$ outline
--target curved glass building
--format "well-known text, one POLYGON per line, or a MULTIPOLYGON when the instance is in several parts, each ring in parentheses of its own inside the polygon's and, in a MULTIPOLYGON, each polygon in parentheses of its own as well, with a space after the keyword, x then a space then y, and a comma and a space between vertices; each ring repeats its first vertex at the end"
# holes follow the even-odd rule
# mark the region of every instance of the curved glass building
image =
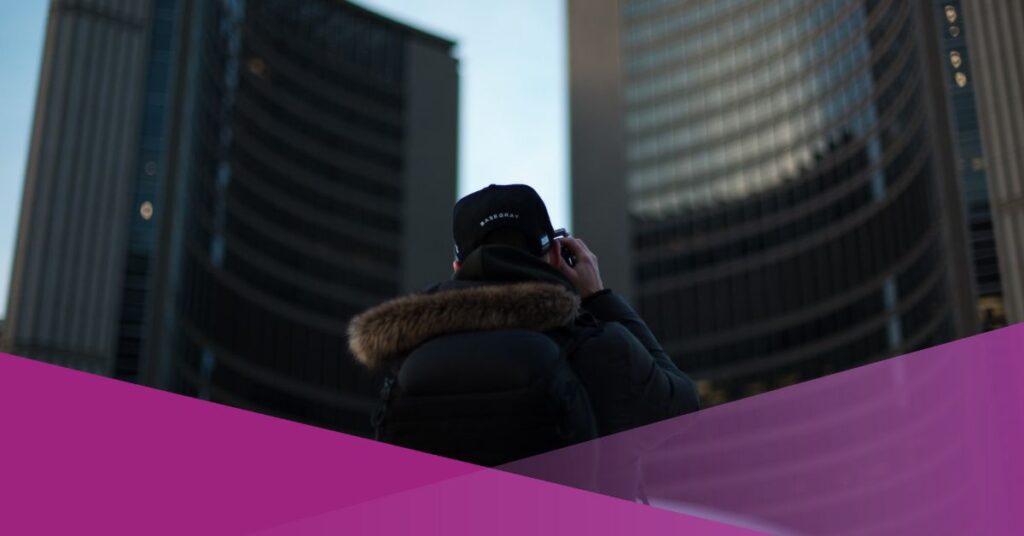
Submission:
POLYGON ((196 73, 189 166, 182 181, 180 266, 175 349, 164 376, 174 390, 293 419, 354 432, 367 431, 377 384, 348 355, 345 329, 349 318, 374 304, 448 274, 447 220, 455 185, 454 164, 456 75, 451 42, 410 29, 350 4, 324 0, 304 2, 250 0, 246 2, 199 3, 196 73), (414 255, 416 248, 437 248, 433 258, 414 255))
POLYGON ((671 355, 700 381, 707 403, 722 402, 945 341, 973 330, 971 288, 958 202, 944 167, 949 164, 948 141, 933 134, 934 125, 944 119, 931 88, 932 67, 916 30, 923 21, 920 5, 897 1, 781 0, 773 3, 748 0, 635 0, 603 3, 570 2, 570 39, 575 230, 604 258, 613 257, 609 283, 626 288, 671 355), (594 222, 608 210, 594 197, 610 190, 627 200, 611 230, 594 222), (606 61, 587 57, 589 50, 609 50, 606 61), (602 137, 583 131, 591 129, 604 125, 602 137))
POLYGON ((452 41, 426 33, 344 1, 226 0, 53 0, 48 30, 3 348, 25 356, 352 433, 368 433, 380 378, 370 377, 347 352, 347 320, 369 306, 451 276, 451 208, 456 196, 458 68, 452 41))

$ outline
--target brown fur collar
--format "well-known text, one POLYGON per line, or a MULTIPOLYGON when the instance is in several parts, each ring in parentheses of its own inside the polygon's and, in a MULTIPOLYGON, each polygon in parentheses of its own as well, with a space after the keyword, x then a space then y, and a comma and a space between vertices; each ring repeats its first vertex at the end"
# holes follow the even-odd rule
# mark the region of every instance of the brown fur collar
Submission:
POLYGON ((460 332, 508 329, 547 330, 570 323, 575 318, 579 305, 579 297, 558 284, 530 282, 502 285, 492 285, 406 296, 389 301, 368 310, 352 319, 348 327, 349 347, 356 359, 371 369, 391 360, 403 357, 422 343, 439 335, 460 332))

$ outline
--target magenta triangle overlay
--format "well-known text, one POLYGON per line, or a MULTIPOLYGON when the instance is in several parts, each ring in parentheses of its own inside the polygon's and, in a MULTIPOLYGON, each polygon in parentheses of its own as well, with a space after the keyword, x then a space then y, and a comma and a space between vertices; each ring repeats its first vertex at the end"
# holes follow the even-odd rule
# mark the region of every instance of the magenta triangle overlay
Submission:
POLYGON ((167 533, 245 533, 444 479, 483 470, 477 466, 397 448, 368 440, 6 355, 0 355, 0 460, 0 508, 7 511, 0 518, 0 525, 45 533, 89 526, 104 532, 167 533))
POLYGON ((729 534, 744 532, 735 525, 771 532, 853 534, 973 533, 1018 534, 1024 526, 1024 396, 1024 324, 1014 326, 518 462, 495 471, 11 356, 0 355, 0 533, 265 533, 275 534, 362 533, 378 534, 573 533, 584 527, 590 534, 691 532, 729 534), (647 500, 654 509, 598 495, 647 500))
POLYGON ((663 510, 499 471, 486 470, 449 479, 286 524, 256 533, 261 536, 322 535, 337 534, 341 528, 347 533, 374 536, 388 536, 396 534, 425 534, 441 536, 502 535, 541 535, 564 536, 573 534, 604 535, 638 534, 655 535, 700 534, 722 536, 762 534, 758 531, 686 514, 663 510))
POLYGON ((750 531, 678 513, 662 511, 583 491, 417 452, 0 353, 0 534, 248 534, 265 530, 273 534, 494 534, 566 534, 566 527, 588 527, 591 535, 622 534, 626 527, 642 527, 646 534, 676 534, 681 531, 723 535, 746 534, 750 531))
POLYGON ((652 506, 779 532, 814 534, 1024 534, 1024 323, 920 351, 517 462, 501 467, 511 472, 628 499, 646 501, 652 506))

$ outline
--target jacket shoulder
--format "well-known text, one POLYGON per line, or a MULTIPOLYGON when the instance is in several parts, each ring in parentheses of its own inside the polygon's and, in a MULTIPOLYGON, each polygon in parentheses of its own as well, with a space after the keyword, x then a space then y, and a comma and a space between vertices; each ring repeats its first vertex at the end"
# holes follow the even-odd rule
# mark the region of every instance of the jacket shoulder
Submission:
POLYGON ((398 370, 398 381, 409 394, 453 394, 495 391, 504 391, 526 387, 545 374, 560 357, 559 349, 552 339, 537 331, 508 329, 447 334, 423 343, 407 356, 398 370))
POLYGON ((590 350, 602 348, 627 350, 631 342, 635 341, 635 337, 631 334, 627 328, 618 322, 597 320, 595 325, 576 326, 574 329, 579 330, 587 335, 583 343, 583 348, 590 350))
POLYGON ((592 376, 596 373, 603 376, 620 376, 624 367, 627 367, 631 356, 642 350, 642 346, 624 326, 617 322, 611 322, 599 321, 599 325, 588 335, 584 337, 577 350, 571 357, 575 367, 580 371, 581 376, 592 376))
POLYGON ((573 368, 587 387, 596 408, 619 404, 631 397, 638 386, 649 372, 651 360, 642 344, 621 323, 613 322, 602 322, 599 332, 582 343, 578 351, 570 357, 573 368))

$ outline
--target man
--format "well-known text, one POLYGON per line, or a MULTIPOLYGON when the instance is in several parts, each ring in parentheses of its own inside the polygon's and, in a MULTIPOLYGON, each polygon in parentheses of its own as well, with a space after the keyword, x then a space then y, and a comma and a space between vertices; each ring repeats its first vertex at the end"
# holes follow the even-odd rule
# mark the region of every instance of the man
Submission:
POLYGON ((542 199, 526 185, 492 185, 458 200, 453 215, 455 250, 454 277, 420 294, 391 300, 354 318, 349 326, 350 348, 358 360, 370 368, 389 370, 375 424, 380 440, 485 465, 494 465, 696 410, 699 401, 692 381, 670 359, 632 307, 602 284, 597 257, 577 238, 556 235, 542 199))

